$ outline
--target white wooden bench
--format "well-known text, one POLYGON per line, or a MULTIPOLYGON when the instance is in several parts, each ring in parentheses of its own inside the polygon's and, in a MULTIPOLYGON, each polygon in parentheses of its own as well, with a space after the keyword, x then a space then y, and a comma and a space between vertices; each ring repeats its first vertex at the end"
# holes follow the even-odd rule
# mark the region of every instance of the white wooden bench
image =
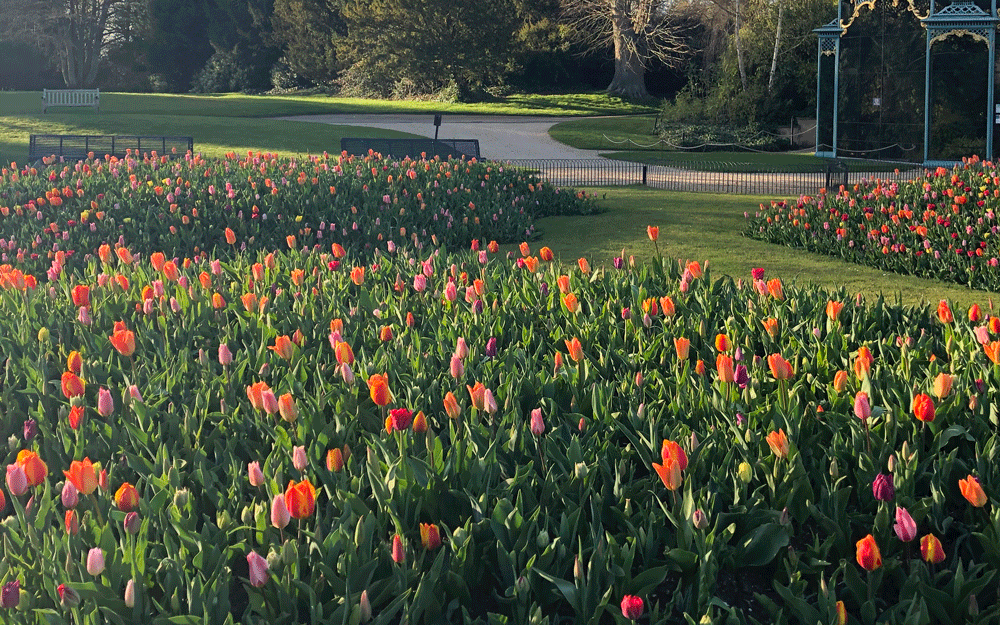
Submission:
POLYGON ((99 112, 100 96, 99 89, 60 89, 56 90, 44 89, 42 97, 42 107, 43 113, 47 113, 47 108, 52 107, 92 107, 99 112))

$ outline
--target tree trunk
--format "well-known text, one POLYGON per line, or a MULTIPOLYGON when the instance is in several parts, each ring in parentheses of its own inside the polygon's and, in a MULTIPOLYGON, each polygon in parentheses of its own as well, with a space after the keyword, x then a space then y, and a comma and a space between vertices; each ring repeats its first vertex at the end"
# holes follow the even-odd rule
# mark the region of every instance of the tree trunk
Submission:
POLYGON ((615 70, 614 77, 605 91, 610 94, 632 99, 646 99, 650 96, 645 85, 644 78, 645 68, 642 60, 636 51, 635 44, 636 36, 632 33, 628 15, 616 7, 612 14, 612 18, 615 54, 615 70))
POLYGON ((778 0, 778 9, 777 24, 773 52, 767 90, 768 96, 772 93, 777 67, 779 51, 781 41, 784 9, 784 2, 778 0))
POLYGON ((742 86, 744 93, 748 91, 748 82, 745 64, 744 52, 742 44, 740 15, 741 15, 739 0, 737 0, 735 11, 735 39, 737 54, 738 67, 742 86))

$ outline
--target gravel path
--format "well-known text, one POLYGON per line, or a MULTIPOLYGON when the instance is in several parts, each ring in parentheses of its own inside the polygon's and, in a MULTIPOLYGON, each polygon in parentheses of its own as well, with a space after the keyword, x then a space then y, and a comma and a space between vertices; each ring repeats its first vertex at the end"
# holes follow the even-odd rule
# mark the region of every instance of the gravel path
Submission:
MULTIPOLYGON (((479 139, 482 158, 497 160, 520 159, 590 159, 599 158, 598 151, 572 148, 553 140, 548 133, 549 128, 560 122, 580 118, 562 117, 494 116, 444 115, 439 133, 439 139, 479 139)), ((410 114, 363 115, 359 114, 334 114, 294 116, 277 118, 284 120, 343 125, 373 127, 399 131, 434 138, 433 114, 414 115, 410 114)))

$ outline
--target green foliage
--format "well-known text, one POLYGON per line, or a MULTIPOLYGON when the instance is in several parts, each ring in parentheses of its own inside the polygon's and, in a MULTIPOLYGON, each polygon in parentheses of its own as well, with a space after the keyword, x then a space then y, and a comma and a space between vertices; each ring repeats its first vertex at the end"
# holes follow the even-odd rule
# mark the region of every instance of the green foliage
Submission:
POLYGON ((275 0, 272 21, 275 39, 284 45, 283 61, 293 72, 315 83, 328 84, 336 79, 339 68, 336 54, 335 41, 346 33, 346 29, 341 14, 342 0, 275 0))
POLYGON ((347 0, 342 13, 348 34, 337 42, 337 55, 348 67, 361 63, 361 78, 353 81, 354 85, 372 86, 387 81, 377 95, 389 95, 396 89, 410 93, 431 94, 452 86, 457 89, 459 99, 500 81, 509 62, 517 26, 514 6, 510 0, 454 3, 449 0, 419 0, 412 2, 397 0, 347 0))

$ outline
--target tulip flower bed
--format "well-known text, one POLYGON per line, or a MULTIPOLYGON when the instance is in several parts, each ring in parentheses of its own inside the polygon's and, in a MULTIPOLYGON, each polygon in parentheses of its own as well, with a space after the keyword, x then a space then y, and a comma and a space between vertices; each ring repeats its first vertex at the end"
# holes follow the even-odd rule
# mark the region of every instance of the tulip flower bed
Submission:
POLYGON ((876 179, 833 193, 823 191, 816 197, 803 196, 796 202, 773 202, 748 217, 745 234, 753 238, 839 257, 849 261, 893 272, 921 276, 968 285, 975 289, 1000 290, 1000 241, 997 211, 1000 206, 1000 175, 995 164, 972 158, 953 170, 940 168, 906 184, 888 183, 876 179))
POLYGON ((0 433, 8 442, 0 514, 0 612, 5 623, 633 623, 696 622, 754 623, 997 622, 1000 539, 997 393, 1000 388, 1000 320, 991 311, 905 308, 835 292, 794 288, 756 269, 746 280, 712 279, 706 265, 651 259, 616 259, 612 267, 558 266, 547 247, 505 256, 483 238, 457 252, 430 245, 326 239, 290 247, 279 232, 277 251, 238 235, 222 220, 201 234, 217 253, 172 257, 145 239, 154 229, 77 246, 72 230, 69 249, 98 248, 69 265, 58 249, 39 276, 26 272, 30 257, 0 267, 0 433))
POLYGON ((147 246, 170 257, 191 257, 220 248, 216 256, 224 258, 238 251, 226 243, 239 241, 239 248, 266 249, 309 246, 333 241, 367 255, 376 247, 429 243, 464 248, 473 238, 515 243, 536 236, 533 221, 541 216, 598 212, 595 203, 581 194, 557 189, 522 172, 499 164, 460 161, 392 160, 373 155, 362 157, 324 155, 297 160, 251 153, 241 158, 232 153, 224 159, 207 159, 190 154, 174 161, 154 153, 118 160, 89 160, 71 164, 53 163, 41 169, 12 165, 0 171, 0 262, 16 263, 25 272, 42 274, 49 270, 56 251, 66 254, 59 266, 78 267, 106 241, 128 247, 147 246))

